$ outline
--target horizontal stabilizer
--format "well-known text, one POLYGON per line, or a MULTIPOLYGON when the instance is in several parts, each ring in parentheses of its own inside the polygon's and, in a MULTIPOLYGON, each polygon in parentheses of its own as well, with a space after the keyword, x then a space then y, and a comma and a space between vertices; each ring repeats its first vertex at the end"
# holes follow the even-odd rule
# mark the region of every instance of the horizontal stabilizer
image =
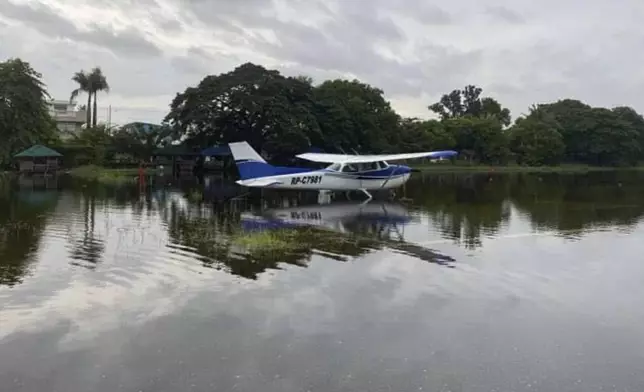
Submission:
POLYGON ((455 151, 449 150, 437 151, 413 153, 393 154, 371 155, 354 155, 340 154, 318 153, 305 153, 297 155, 297 157, 303 159, 315 162, 332 163, 365 163, 383 161, 391 161, 412 159, 427 158, 435 159, 440 158, 448 158, 459 154, 455 151))

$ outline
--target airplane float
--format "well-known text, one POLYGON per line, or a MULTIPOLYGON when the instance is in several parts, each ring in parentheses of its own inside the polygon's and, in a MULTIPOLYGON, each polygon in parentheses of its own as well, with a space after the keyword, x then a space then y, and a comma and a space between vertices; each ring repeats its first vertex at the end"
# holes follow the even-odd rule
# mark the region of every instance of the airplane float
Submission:
POLYGON ((246 142, 242 141, 228 144, 236 164, 241 179, 236 182, 240 185, 250 187, 302 190, 337 191, 361 191, 368 197, 367 201, 372 199, 371 191, 396 188, 402 186, 410 177, 412 169, 404 165, 392 165, 387 162, 392 161, 425 158, 448 158, 458 154, 452 150, 396 154, 366 155, 354 155, 323 153, 304 153, 295 156, 299 158, 314 162, 331 164, 327 168, 317 169, 294 167, 281 167, 270 165, 246 142))

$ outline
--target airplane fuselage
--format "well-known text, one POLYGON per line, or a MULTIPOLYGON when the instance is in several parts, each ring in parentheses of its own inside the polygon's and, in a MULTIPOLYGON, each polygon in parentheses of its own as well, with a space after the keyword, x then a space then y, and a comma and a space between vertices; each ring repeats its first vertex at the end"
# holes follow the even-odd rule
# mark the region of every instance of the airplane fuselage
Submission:
MULTIPOLYGON (((295 173, 288 173, 262 177, 263 180, 271 180, 274 182, 269 185, 261 185, 270 188, 282 189, 321 190, 338 191, 357 190, 361 189, 368 190, 390 189, 399 187, 405 183, 410 177, 411 171, 410 167, 399 165, 390 165, 385 168, 373 170, 349 172, 334 170, 327 168, 319 170, 303 171, 299 171, 295 173)), ((256 179, 237 182, 242 185, 252 186, 256 179)))

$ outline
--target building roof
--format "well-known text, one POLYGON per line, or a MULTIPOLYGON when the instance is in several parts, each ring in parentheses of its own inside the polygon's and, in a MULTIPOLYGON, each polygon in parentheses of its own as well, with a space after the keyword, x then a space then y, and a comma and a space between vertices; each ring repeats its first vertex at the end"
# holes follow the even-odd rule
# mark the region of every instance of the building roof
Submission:
POLYGON ((13 156, 17 158, 26 157, 62 157, 62 155, 56 151, 45 146, 39 145, 35 145, 13 156))
POLYGON ((226 145, 221 145, 217 146, 212 146, 202 150, 201 154, 204 156, 227 156, 231 155, 231 153, 230 148, 226 145))
POLYGON ((162 125, 158 124, 143 122, 130 122, 132 123, 128 123, 121 126, 121 129, 127 129, 133 127, 138 128, 143 131, 146 132, 150 132, 154 130, 162 127, 162 125))

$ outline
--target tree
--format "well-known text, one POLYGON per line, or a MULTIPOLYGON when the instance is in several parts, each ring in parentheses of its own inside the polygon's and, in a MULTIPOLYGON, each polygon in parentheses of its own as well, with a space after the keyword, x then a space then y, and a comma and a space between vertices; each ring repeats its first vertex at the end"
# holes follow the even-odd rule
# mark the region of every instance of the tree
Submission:
POLYGON ((88 74, 81 70, 81 71, 76 72, 72 78, 79 86, 79 87, 73 90, 70 96, 70 104, 82 93, 87 93, 86 119, 86 127, 91 127, 91 102, 92 96, 90 82, 88 74))
POLYGON ((123 126, 116 130, 112 136, 112 143, 115 148, 122 152, 129 152, 136 157, 140 159, 149 160, 156 149, 166 146, 170 143, 172 131, 168 126, 157 125, 138 122, 134 122, 123 126))
POLYGON ((556 128, 553 122, 544 121, 537 119, 529 119, 531 120, 521 121, 510 129, 510 140, 511 150, 515 155, 517 163, 531 166, 552 165, 560 163, 563 158, 565 150, 565 146, 562 135, 556 128))
POLYGON ((450 94, 445 94, 441 97, 440 101, 429 106, 428 109, 439 115, 442 120, 452 118, 463 117, 468 115, 478 117, 494 116, 500 121, 503 126, 509 126, 511 122, 511 117, 509 109, 503 107, 494 99, 489 97, 481 98, 482 89, 473 85, 468 85, 462 90, 453 90, 450 94))
POLYGON ((92 126, 95 127, 97 126, 97 93, 102 91, 109 92, 109 86, 107 82, 106 77, 104 76, 100 67, 95 67, 88 76, 90 87, 90 91, 93 95, 93 119, 92 126))
POLYGON ((399 137, 398 126, 400 118, 391 107, 389 102, 385 100, 382 90, 360 82, 356 80, 331 80, 323 83, 314 89, 315 103, 315 112, 322 136, 321 140, 317 140, 319 146, 329 150, 342 150, 348 153, 353 150, 366 153, 374 153, 395 150, 399 143, 399 137))
POLYGON ((456 143, 456 149, 461 151, 462 155, 483 163, 498 164, 505 164, 509 158, 509 140, 508 136, 504 131, 500 122, 497 118, 493 117, 480 118, 468 115, 464 117, 447 119, 442 122, 448 132, 454 136, 456 143))
POLYGON ((638 134, 638 141, 641 153, 639 158, 644 161, 644 117, 638 113, 630 107, 623 106, 613 108, 612 111, 621 119, 630 123, 638 134))
POLYGON ((455 147, 456 143, 453 135, 447 131, 441 122, 434 120, 421 121, 414 118, 407 118, 401 120, 399 127, 400 131, 400 144, 398 150, 401 152, 407 152, 440 150, 451 149, 455 147))
POLYGON ((502 125, 508 127, 511 123, 511 115, 509 109, 502 107, 499 102, 492 98, 486 97, 481 100, 481 114, 496 117, 500 121, 502 125))
POLYGON ((312 91, 311 85, 299 79, 282 76, 278 71, 272 70, 250 63, 246 63, 227 73, 207 76, 195 87, 190 87, 175 97, 171 104, 171 110, 163 121, 173 129, 175 138, 186 137, 190 143, 205 145, 219 144, 242 140, 248 141, 256 150, 265 152, 277 159, 291 159, 295 153, 299 153, 310 146, 312 138, 320 139, 319 130, 313 110, 312 91))
POLYGON ((638 131, 637 118, 633 113, 624 109, 611 110, 603 108, 594 108, 577 100, 565 99, 553 103, 538 105, 533 108, 527 119, 542 116, 546 114, 556 121, 558 129, 562 136, 566 147, 565 160, 575 162, 597 165, 623 165, 634 164, 641 155, 640 135, 638 131))
POLYGON ((617 113, 605 108, 591 108, 589 116, 589 120, 590 126, 587 131, 587 150, 584 155, 585 163, 597 165, 623 166, 636 164, 641 154, 641 148, 638 142, 639 135, 634 125, 630 122, 620 117, 617 113))
POLYGON ((104 163, 107 157, 107 151, 110 145, 112 145, 112 137, 109 129, 104 125, 102 124, 96 127, 85 128, 68 143, 70 147, 80 148, 83 152, 77 156, 77 160, 90 164, 101 165, 104 163))
POLYGON ((563 137, 563 141, 566 147, 565 151, 564 160, 571 162, 587 162, 588 160, 586 156, 590 146, 587 131, 592 125, 589 115, 591 107, 578 100, 566 99, 557 101, 552 103, 533 106, 525 120, 544 118, 546 116, 557 124, 556 127, 563 137))
POLYGON ((77 89, 73 90, 70 96, 70 103, 76 99, 81 93, 85 93, 88 95, 86 108, 87 112, 86 117, 86 127, 97 127, 97 93, 101 91, 109 92, 109 86, 105 76, 104 76, 100 67, 95 67, 90 72, 80 71, 76 72, 72 78, 79 86, 77 89), (92 113, 92 99, 93 101, 93 116, 92 113))
POLYGON ((0 137, 2 141, 0 145, 0 164, 5 165, 11 161, 13 154, 36 143, 50 144, 56 140, 55 125, 49 114, 47 99, 49 98, 40 74, 33 69, 30 64, 19 59, 11 59, 0 63, 0 137))

